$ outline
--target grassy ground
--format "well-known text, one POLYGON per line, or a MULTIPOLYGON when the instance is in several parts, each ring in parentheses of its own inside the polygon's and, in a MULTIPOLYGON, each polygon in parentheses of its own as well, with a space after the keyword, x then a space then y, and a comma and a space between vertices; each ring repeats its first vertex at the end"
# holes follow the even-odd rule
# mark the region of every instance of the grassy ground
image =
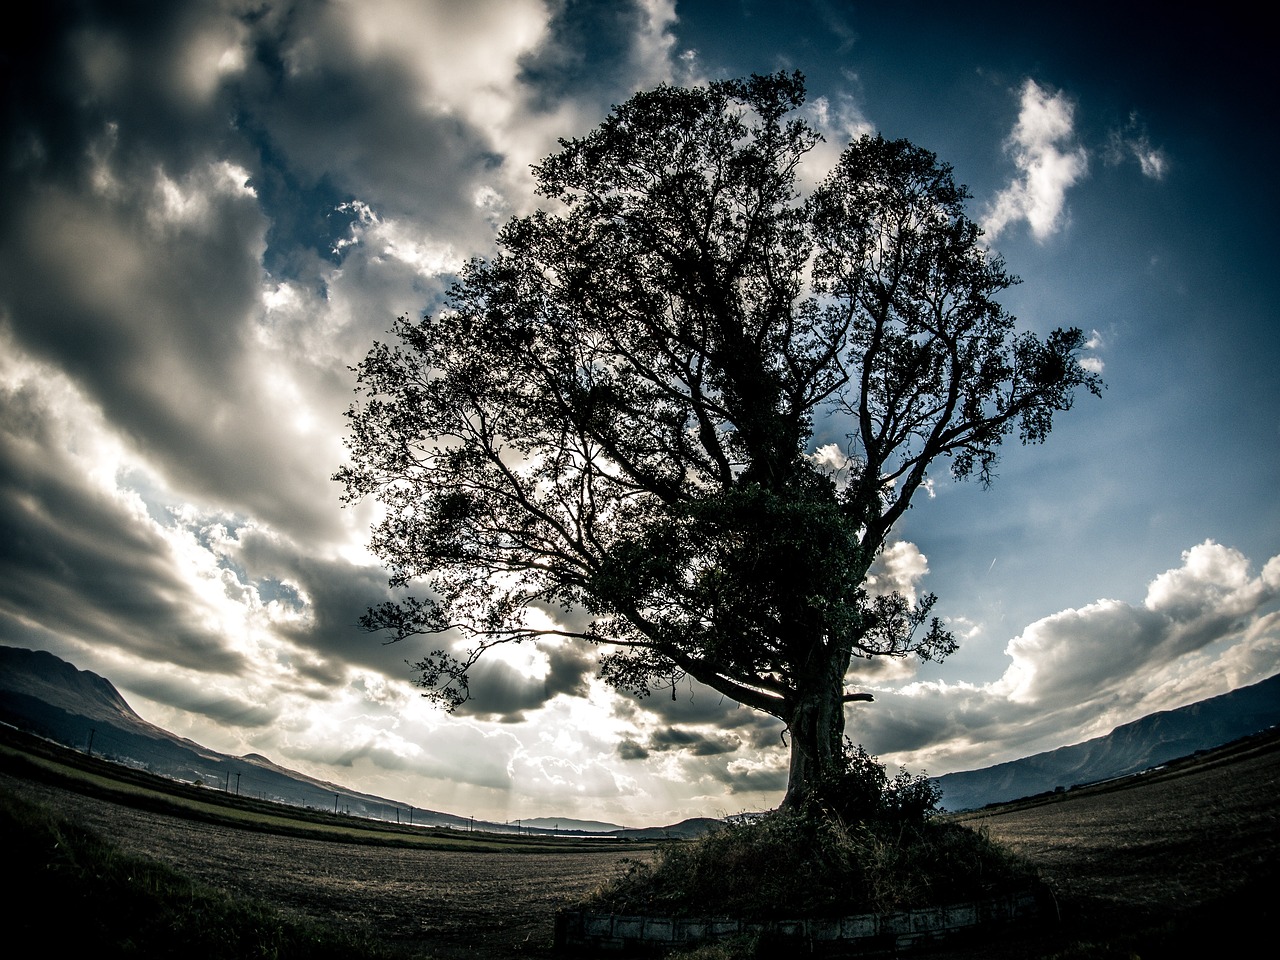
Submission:
POLYGON ((9 916, 5 931, 11 942, 39 945, 40 952, 49 955, 89 953, 96 957, 182 958, 192 960, 234 957, 270 960, 323 960, 343 958, 376 960, 390 955, 378 945, 338 929, 286 919, 270 909, 203 887, 168 867, 124 853, 99 835, 82 829, 10 794, 0 796, 0 849, 5 849, 6 870, 12 882, 3 904, 9 916))
MULTIPOLYGON (((19 793, 0 795, 0 846, 9 865, 3 911, 6 927, 44 947, 78 947, 106 956, 378 957, 408 955, 436 960, 508 960, 513 956, 546 956, 557 897, 581 897, 618 874, 616 857, 646 855, 638 845, 553 845, 512 837, 501 852, 406 847, 393 825, 368 824, 387 842, 309 839, 314 825, 342 826, 340 819, 300 810, 290 830, 278 833, 248 816, 237 826, 219 808, 206 823, 191 818, 196 807, 153 808, 157 798, 144 793, 111 793, 111 784, 29 765, 20 772, 0 753, 0 780, 19 793), (115 847, 17 802, 17 796, 38 798, 78 824, 93 824, 115 847)), ((1059 900, 1061 922, 931 951, 931 960, 1155 960, 1206 955, 1243 956, 1271 935, 1273 901, 1280 882, 1280 742, 1280 731, 1233 750, 1219 750, 1141 777, 958 817, 1032 860, 1059 900)), ((707 946, 698 960, 735 960, 752 955, 750 943, 707 946)), ((747 862, 741 873, 759 872, 759 862, 747 862)), ((86 767, 96 779, 111 771, 86 767)), ((215 800, 207 789, 196 800, 215 800)))

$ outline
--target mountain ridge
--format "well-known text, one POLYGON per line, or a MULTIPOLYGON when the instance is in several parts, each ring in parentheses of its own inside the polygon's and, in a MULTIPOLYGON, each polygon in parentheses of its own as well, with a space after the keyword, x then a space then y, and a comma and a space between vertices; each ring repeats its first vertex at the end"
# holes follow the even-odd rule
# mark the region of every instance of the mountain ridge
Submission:
MULTIPOLYGON (((697 817, 662 827, 635 828, 572 817, 537 817, 505 824, 484 822, 366 794, 280 766, 261 754, 226 756, 139 718, 109 680, 77 667, 51 653, 0 645, 0 722, 176 779, 206 784, 295 805, 342 811, 360 816, 439 827, 623 837, 697 836, 718 821, 697 817)), ((954 812, 1134 773, 1280 724, 1280 679, 1280 675, 1184 707, 1161 711, 1117 727, 1104 736, 1016 760, 932 778, 941 789, 943 807, 954 812)))
MULTIPOLYGON (((137 715, 110 681, 91 671, 83 670, 53 654, 0 644, 0 722, 122 763, 176 779, 289 804, 424 826, 506 832, 611 835, 635 829, 602 823, 603 831, 568 826, 575 818, 549 818, 550 826, 535 825, 532 821, 490 822, 428 809, 358 791, 290 769, 254 752, 241 756, 225 755, 146 721, 137 715)), ((651 829, 670 835, 691 836, 701 831, 690 820, 651 829)))
POLYGON ((1170 710, 1160 711, 1118 726, 1103 736, 984 768, 947 774, 932 779, 942 790, 942 804, 947 810, 958 812, 1041 793, 1133 774, 1261 731, 1280 723, 1280 673, 1264 680, 1221 695, 1170 710))

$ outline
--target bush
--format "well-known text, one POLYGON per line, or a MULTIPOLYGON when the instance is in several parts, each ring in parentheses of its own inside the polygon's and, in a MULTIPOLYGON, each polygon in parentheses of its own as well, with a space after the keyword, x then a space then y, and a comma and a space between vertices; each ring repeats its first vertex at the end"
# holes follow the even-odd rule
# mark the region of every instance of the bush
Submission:
POLYGON ((734 916, 752 920, 831 916, 883 911, 975 899, 1032 878, 1034 871, 984 834, 937 819, 940 792, 928 779, 903 772, 890 780, 878 760, 850 743, 841 774, 816 788, 799 810, 730 819, 723 827, 696 841, 676 844, 661 850, 654 864, 628 860, 623 875, 585 904, 585 909, 681 916, 734 916))
POLYGON ((924 775, 914 776, 903 770, 890 781, 883 765, 862 746, 846 740, 842 769, 836 776, 815 786, 806 799, 811 814, 835 818, 845 823, 886 823, 900 825, 919 825, 940 812, 941 789, 924 775))

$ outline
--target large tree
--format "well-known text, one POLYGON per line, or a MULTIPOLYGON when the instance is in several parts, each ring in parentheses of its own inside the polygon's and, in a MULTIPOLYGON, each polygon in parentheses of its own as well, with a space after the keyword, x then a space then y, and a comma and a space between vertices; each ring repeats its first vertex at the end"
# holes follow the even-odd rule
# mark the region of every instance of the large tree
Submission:
POLYGON ((996 297, 1014 282, 962 208, 968 195, 934 155, 907 142, 866 136, 850 144, 824 182, 802 197, 796 171, 821 137, 797 115, 805 93, 800 75, 778 74, 690 89, 665 86, 633 96, 583 139, 567 140, 533 172, 548 210, 509 220, 498 236, 498 254, 465 267, 442 309, 416 323, 400 317, 392 345, 376 343, 357 369, 361 398, 349 411, 351 463, 338 472, 348 502, 374 495, 386 508, 370 544, 400 587, 418 585, 426 593, 371 609, 362 623, 397 640, 429 633, 465 637, 417 663, 418 683, 448 707, 468 699, 467 670, 492 645, 556 634, 599 644, 602 677, 640 695, 688 676, 787 725, 791 754, 786 807, 841 765, 847 703, 872 697, 846 688, 854 657, 942 658, 957 644, 931 613, 934 600, 868 594, 868 570, 933 465, 989 483, 1001 441, 1015 431, 1024 443, 1042 442, 1079 387, 1098 392, 1098 379, 1080 365, 1081 331, 1021 332, 996 297), (845 468, 833 477, 813 457, 815 417, 845 437, 845 468))

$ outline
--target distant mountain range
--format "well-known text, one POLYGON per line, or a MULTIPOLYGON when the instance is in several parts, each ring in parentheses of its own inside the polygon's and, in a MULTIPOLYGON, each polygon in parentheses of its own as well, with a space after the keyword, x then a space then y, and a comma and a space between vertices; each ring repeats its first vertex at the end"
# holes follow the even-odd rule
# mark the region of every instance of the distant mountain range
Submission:
MULTIPOLYGON (((598 821, 563 818, 535 818, 507 823, 492 823, 421 808, 353 790, 281 767, 261 755, 229 756, 177 736, 138 717, 109 681, 46 652, 0 646, 0 722, 129 765, 180 780, 283 803, 419 825, 503 832, 532 832, 641 838, 698 836, 717 821, 700 817, 661 827, 627 828, 598 821)), ((1267 729, 1280 722, 1280 680, 1280 676, 1178 709, 1149 715, 1093 740, 990 767, 937 777, 946 810, 958 811, 1133 773, 1267 729)))
POLYGON ((1235 691, 1176 709, 1155 713, 1115 728, 1108 734, 1088 741, 977 770, 953 773, 934 778, 943 791, 942 805, 950 811, 962 811, 1055 790, 1129 775, 1266 730, 1280 723, 1280 674, 1235 691))
POLYGON ((50 653, 0 645, 0 722, 77 749, 174 779, 291 805, 344 812, 357 816, 428 826, 515 833, 584 834, 632 838, 701 835, 713 821, 697 818, 667 826, 636 829, 598 822, 548 818, 496 823, 415 807, 406 803, 363 793, 284 768, 257 753, 238 757, 222 754, 140 719, 108 679, 80 669, 50 653))

